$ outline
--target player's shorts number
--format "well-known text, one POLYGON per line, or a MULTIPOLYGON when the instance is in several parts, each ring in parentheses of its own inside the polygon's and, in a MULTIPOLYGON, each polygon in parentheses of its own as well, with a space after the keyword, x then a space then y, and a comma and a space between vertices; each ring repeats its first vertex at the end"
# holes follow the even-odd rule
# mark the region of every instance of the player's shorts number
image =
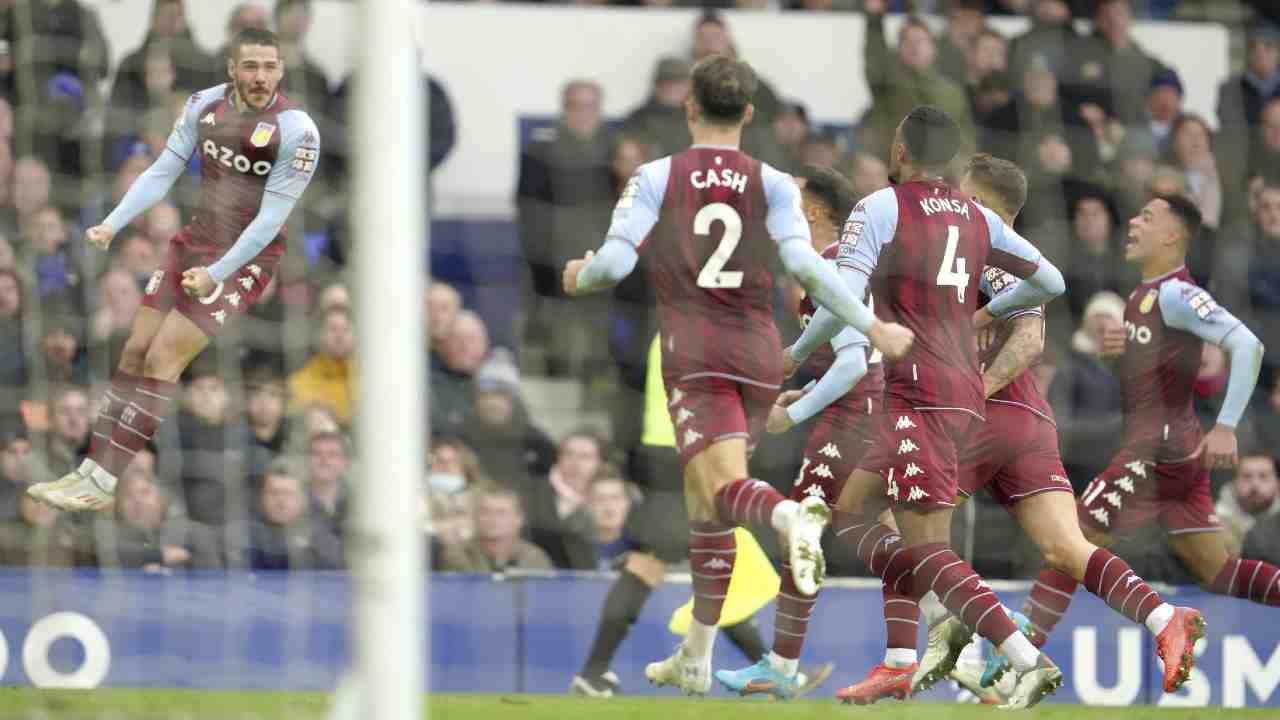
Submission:
POLYGON ((956 287, 958 302, 963 304, 965 300, 965 294, 969 281, 969 275, 966 271, 966 261, 963 257, 957 258, 956 253, 959 237, 959 230, 957 226, 947 226, 947 243, 943 260, 936 279, 936 284, 941 287, 950 286, 956 287))
POLYGON ((712 203, 702 207, 694 217, 694 234, 700 236, 709 236, 713 222, 720 221, 724 227, 722 239, 704 265, 697 278, 698 287, 715 289, 738 288, 742 285, 744 273, 740 271, 723 271, 722 269, 729 260, 741 239, 742 231, 742 220, 737 211, 730 205, 723 203, 712 203))

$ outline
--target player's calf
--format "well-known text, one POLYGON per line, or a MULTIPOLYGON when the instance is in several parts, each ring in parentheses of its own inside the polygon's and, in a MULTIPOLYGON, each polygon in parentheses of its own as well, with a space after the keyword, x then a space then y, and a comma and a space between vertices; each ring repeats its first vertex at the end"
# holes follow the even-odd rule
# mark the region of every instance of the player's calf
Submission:
POLYGON ((1230 557, 1223 565, 1208 588, 1215 593, 1249 600, 1256 603, 1271 606, 1280 606, 1280 568, 1271 564, 1256 560, 1247 560, 1236 557, 1230 557))

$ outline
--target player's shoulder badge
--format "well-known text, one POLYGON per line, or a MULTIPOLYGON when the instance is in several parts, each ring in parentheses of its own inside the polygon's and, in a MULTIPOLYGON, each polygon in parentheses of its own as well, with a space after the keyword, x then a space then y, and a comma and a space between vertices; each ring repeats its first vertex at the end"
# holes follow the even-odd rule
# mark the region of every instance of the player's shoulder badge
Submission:
POLYGON ((259 122, 254 131, 250 137, 250 141, 253 146, 261 148, 267 146, 274 134, 276 129, 274 124, 263 122, 259 122))
POLYGON ((639 190, 640 175, 638 171, 629 179, 620 196, 617 202, 616 209, 626 209, 632 207, 639 190))
POLYGON ((1139 307, 1140 313, 1145 314, 1149 313, 1155 305, 1159 295, 1159 290, 1155 288, 1151 288, 1143 299, 1139 307))

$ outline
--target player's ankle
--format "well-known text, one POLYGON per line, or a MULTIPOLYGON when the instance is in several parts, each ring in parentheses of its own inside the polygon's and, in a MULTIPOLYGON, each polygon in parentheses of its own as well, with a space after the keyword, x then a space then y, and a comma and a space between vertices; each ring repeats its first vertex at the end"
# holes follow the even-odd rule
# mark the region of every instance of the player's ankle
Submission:
POLYGON ((906 668, 910 667, 918 662, 918 656, 915 648, 886 648, 883 664, 888 667, 898 669, 906 668))
POLYGON ((1150 612, 1144 622, 1145 625, 1153 635, 1159 635, 1167 626, 1172 619, 1175 613, 1175 608, 1167 603, 1164 603, 1150 612))
POLYGON ((765 657, 773 670, 787 677, 795 675, 798 670, 798 658, 786 658, 779 655, 775 652, 771 652, 765 657))
POLYGON ((786 500, 777 504, 773 510, 770 518, 772 527, 778 532, 784 534, 789 533, 796 517, 798 516, 799 504, 794 501, 786 500))

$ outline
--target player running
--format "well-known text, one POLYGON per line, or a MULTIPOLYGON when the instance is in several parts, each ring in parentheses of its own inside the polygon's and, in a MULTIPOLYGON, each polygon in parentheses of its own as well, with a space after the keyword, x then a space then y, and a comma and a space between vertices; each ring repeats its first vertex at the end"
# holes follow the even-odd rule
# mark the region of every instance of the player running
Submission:
MULTIPOLYGON (((1129 223, 1126 259, 1142 271, 1143 282, 1128 296, 1124 328, 1104 338, 1103 355, 1117 359, 1125 423, 1122 449, 1078 498, 1079 519, 1089 540, 1103 546, 1156 520, 1165 529, 1174 552, 1207 590, 1280 607, 1280 567, 1228 555, 1210 493, 1210 469, 1234 467, 1238 461, 1236 428, 1253 393, 1265 351, 1255 334, 1193 281, 1184 264, 1188 248, 1201 231, 1201 214, 1192 202, 1180 196, 1161 196, 1149 201, 1129 223), (1205 341, 1221 347, 1230 358, 1230 373, 1223 404, 1212 431, 1203 433, 1193 407, 1193 389, 1205 341)), ((1045 569, 1034 584, 1024 609, 1037 629, 1037 642, 1042 643, 1068 608, 1079 578, 1054 569, 1045 569)), ((1187 679, 1193 657, 1188 643, 1179 662, 1165 662, 1164 688, 1169 692, 1187 679)), ((1091 566, 1085 587, 1094 588, 1099 573, 1115 583, 1115 568, 1091 566)), ((1172 621, 1193 626, 1189 633, 1203 632, 1203 619, 1196 613, 1181 613, 1172 621)))
POLYGON ((201 154, 201 200, 191 222, 171 240, 164 265, 152 275, 108 391, 100 406, 88 459, 60 480, 32 485, 27 491, 36 499, 63 510, 97 510, 111 505, 117 480, 138 451, 149 442, 168 413, 179 375, 225 326, 247 310, 269 284, 284 248, 284 223, 314 174, 319 152, 319 135, 309 115, 277 91, 284 70, 275 33, 249 28, 235 37, 227 65, 230 82, 191 95, 160 156, 138 179, 103 223, 85 231, 87 242, 105 251, 118 231, 165 197, 197 151, 201 154))
MULTIPOLYGON (((1168 605, 1118 557, 1086 540, 1079 527, 1071 488, 1062 465, 1052 410, 1036 385, 1031 370, 1044 345, 1044 317, 1042 307, 1009 312, 990 327, 995 341, 980 344, 979 359, 986 398, 985 421, 972 430, 960 455, 960 494, 967 498, 985 486, 1015 518, 1044 555, 1048 564, 1082 582, 1108 605, 1134 622, 1143 623, 1155 635, 1157 651, 1170 673, 1184 657, 1188 658, 1203 626, 1187 619, 1200 617, 1198 611, 1168 605)), ((974 635, 929 593, 921 603, 926 610, 930 643, 919 670, 927 679, 920 689, 950 675, 977 693, 999 680, 1009 663, 1002 655, 982 679, 956 674, 955 661, 974 635)), ((1026 198, 1027 182, 1022 170, 1010 162, 979 153, 970 159, 959 190, 1012 225, 1026 198)), ((901 697, 909 688, 913 670, 886 663, 874 668, 868 678, 837 693, 842 700, 863 704, 891 696, 901 697)), ((986 267, 980 285, 985 307, 995 298, 1011 291, 1020 281, 997 267, 986 267)), ((918 613, 913 602, 901 605, 900 612, 914 620, 918 613)), ((915 635, 913 626, 909 646, 914 655, 915 635)), ((891 649, 894 626, 888 626, 891 649)))
MULTIPOLYGON (((835 534, 852 543, 864 561, 896 590, 918 598, 933 589, 949 610, 1008 654, 1021 676, 1008 707, 1031 707, 1061 684, 1061 671, 1022 635, 977 573, 950 548, 950 525, 959 483, 959 449, 975 420, 983 421, 984 395, 974 344, 974 329, 1017 310, 1037 307, 1065 290, 1061 273, 997 216, 946 184, 942 175, 959 147, 959 130, 953 119, 937 108, 921 105, 910 112, 897 128, 891 154, 891 172, 901 183, 864 198, 849 219, 851 277, 856 287, 870 285, 885 317, 899 319, 915 332, 916 342, 906 358, 886 360, 885 408, 880 441, 845 485, 836 513, 835 534), (980 311, 977 306, 983 267, 994 265, 1024 279, 980 311), (892 544, 897 534, 873 518, 887 493, 903 542, 892 544)), ((840 322, 821 310, 783 360, 790 367, 832 336, 840 322)), ((918 668, 912 679, 913 691, 927 681, 918 668)))
MULTIPOLYGON (((878 434, 884 381, 879 352, 871 352, 866 338, 847 326, 829 345, 816 350, 807 362, 819 380, 807 392, 789 391, 782 394, 770 411, 766 429, 771 433, 782 433, 818 414, 819 418, 809 437, 800 471, 790 495, 794 501, 816 496, 833 506, 845 481, 878 434)), ((737 671, 718 670, 714 677, 729 690, 743 694, 766 693, 783 700, 798 696, 796 678, 800 654, 816 597, 800 595, 790 577, 788 564, 783 562, 782 585, 776 598, 773 652, 750 667, 737 671)), ((856 193, 850 182, 834 169, 807 166, 795 177, 802 191, 802 210, 809 225, 813 248, 832 264, 847 266, 847 260, 837 260, 841 253, 841 227, 855 205, 856 193)), ((807 295, 798 307, 802 326, 809 323, 817 308, 807 295)))
POLYGON ((789 560, 797 589, 804 595, 815 594, 825 571, 819 540, 830 513, 819 497, 796 504, 747 474, 748 440, 762 427, 782 380, 780 340, 772 319, 772 277, 768 265, 775 256, 817 301, 863 332, 888 355, 900 356, 910 348, 912 333, 900 325, 880 322, 842 283, 837 273, 813 251, 798 188, 789 177, 739 151, 742 128, 751 120, 756 79, 747 63, 714 55, 696 65, 687 115, 694 144, 689 150, 644 165, 629 182, 616 206, 612 224, 599 254, 568 262, 563 274, 565 294, 572 296, 613 286, 633 270, 640 252, 644 252, 658 304, 664 379, 684 470, 694 596, 693 620, 688 636, 669 659, 647 666, 645 675, 653 682, 700 694, 710 690, 712 645, 735 558, 734 525, 776 529, 789 546, 789 560))

